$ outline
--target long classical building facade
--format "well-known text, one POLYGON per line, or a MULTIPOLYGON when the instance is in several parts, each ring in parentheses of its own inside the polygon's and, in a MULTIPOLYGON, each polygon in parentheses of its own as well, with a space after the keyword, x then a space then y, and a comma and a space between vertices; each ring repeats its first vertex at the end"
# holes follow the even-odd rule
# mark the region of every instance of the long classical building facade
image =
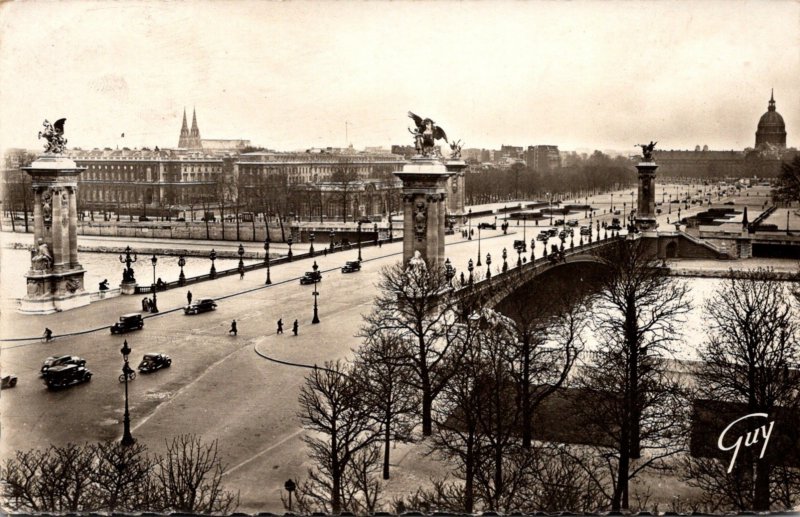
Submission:
MULTIPOLYGON (((201 138, 196 112, 192 113, 192 123, 189 129, 185 111, 177 148, 68 150, 67 156, 86 169, 78 181, 78 209, 81 213, 103 211, 130 216, 167 215, 193 217, 198 212, 264 214, 305 219, 334 220, 385 217, 402 209, 400 199, 401 183, 393 173, 402 169, 406 161, 404 156, 380 149, 357 151, 352 148, 334 148, 310 149, 303 152, 280 152, 253 149, 248 140, 209 140, 201 138)), ((450 214, 463 213, 463 174, 449 182, 450 214)), ((16 182, 22 184, 25 177, 5 172, 3 185, 16 182)), ((19 157, 28 155, 21 151, 6 160, 9 164, 26 165, 19 157)), ((23 208, 27 199, 20 195, 22 203, 23 208)))

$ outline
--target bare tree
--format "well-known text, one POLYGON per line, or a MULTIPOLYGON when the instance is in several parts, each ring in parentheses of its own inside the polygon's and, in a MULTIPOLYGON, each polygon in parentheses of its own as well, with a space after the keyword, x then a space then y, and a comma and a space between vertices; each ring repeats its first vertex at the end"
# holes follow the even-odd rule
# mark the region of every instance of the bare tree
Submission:
POLYGON ((324 507, 324 511, 329 511, 336 514, 350 508, 352 488, 346 477, 348 468, 352 467, 357 455, 368 450, 380 437, 372 425, 370 411, 362 399, 358 384, 350 375, 350 368, 338 362, 325 364, 324 368, 315 368, 306 378, 306 382, 301 389, 299 416, 305 428, 317 433, 303 437, 316 466, 309 471, 309 478, 298 491, 302 492, 298 502, 304 497, 324 507))
POLYGON ((381 332, 396 334, 406 350, 398 358, 414 372, 405 380, 421 393, 423 435, 428 436, 432 434, 432 404, 453 373, 452 357, 457 357, 456 351, 463 342, 454 324, 455 304, 443 267, 431 264, 405 268, 400 264, 383 269, 378 285, 379 293, 374 302, 374 310, 365 317, 360 336, 367 338, 381 332))
POLYGON ((225 489, 222 485, 222 475, 225 469, 218 454, 218 444, 216 440, 206 444, 196 435, 186 434, 181 435, 166 443, 166 454, 157 460, 154 474, 158 484, 158 500, 163 507, 158 510, 188 513, 229 513, 239 505, 239 494, 225 489))
POLYGON ((510 343, 506 353, 516 385, 521 420, 522 446, 531 449, 534 431, 533 421, 536 408, 563 385, 584 345, 583 335, 586 328, 589 311, 585 294, 566 291, 559 286, 534 281, 528 292, 535 293, 536 305, 532 305, 530 297, 513 293, 505 299, 500 311, 509 315, 515 338, 510 343))
POLYGON ((397 335, 385 331, 373 334, 367 338, 358 352, 355 364, 355 379, 359 383, 365 402, 372 411, 371 416, 383 437, 384 446, 382 479, 390 479, 390 454, 392 441, 410 441, 413 427, 412 417, 419 407, 418 392, 404 381, 412 373, 409 367, 399 359, 405 349, 397 335))
POLYGON ((603 422, 597 430, 612 449, 607 466, 612 475, 610 497, 612 511, 629 508, 629 481, 644 469, 664 467, 664 459, 682 450, 683 444, 680 440, 687 417, 685 413, 686 403, 683 390, 667 371, 665 359, 673 353, 671 345, 679 339, 678 324, 690 309, 687 286, 671 278, 650 253, 645 243, 641 239, 621 241, 612 246, 602 257, 608 272, 602 276, 594 311, 597 322, 595 333, 601 343, 597 363, 587 368, 577 385, 586 392, 579 409, 591 422, 603 422), (645 458, 642 449, 649 449, 645 458))
MULTIPOLYGON (((699 392, 704 398, 725 403, 741 404, 748 414, 765 413, 773 419, 780 409, 795 411, 800 407, 800 377, 796 370, 800 361, 800 334, 791 303, 791 294, 787 285, 772 278, 769 270, 759 269, 733 274, 704 306, 708 324, 707 341, 699 352, 703 362, 699 377, 699 392)), ((781 466, 774 455, 766 455, 760 459, 746 452, 738 462, 738 471, 731 476, 721 476, 716 487, 703 487, 727 492, 726 505, 737 510, 768 511, 773 504, 794 501, 800 496, 799 485, 786 482, 792 479, 791 472, 775 468, 781 466), (781 474, 787 496, 777 497, 780 490, 774 483, 776 474, 781 474)), ((714 468, 707 464, 700 467, 714 468)))
POLYGON ((357 171, 351 159, 343 158, 337 163, 329 181, 335 184, 342 204, 342 210, 343 222, 347 222, 348 208, 352 193, 356 189, 360 179, 357 171))
POLYGON ((90 472, 90 478, 93 488, 93 495, 95 499, 92 507, 104 509, 109 512, 124 511, 128 512, 139 511, 149 508, 147 502, 150 497, 148 487, 151 483, 150 477, 152 462, 146 455, 146 447, 140 444, 135 444, 131 446, 124 446, 117 442, 97 443, 93 448, 94 456, 93 467, 90 472))

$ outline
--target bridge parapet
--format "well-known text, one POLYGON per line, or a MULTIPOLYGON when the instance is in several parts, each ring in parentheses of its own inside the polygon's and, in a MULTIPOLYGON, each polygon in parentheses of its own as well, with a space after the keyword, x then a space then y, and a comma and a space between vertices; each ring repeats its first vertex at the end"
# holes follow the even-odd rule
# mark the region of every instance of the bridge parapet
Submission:
POLYGON ((473 297, 480 298, 486 307, 493 307, 501 301, 511 292, 536 277, 551 269, 570 263, 587 262, 598 263, 602 262, 597 252, 626 237, 618 236, 565 249, 562 258, 555 260, 549 255, 545 257, 539 257, 520 266, 511 268, 504 272, 494 273, 490 277, 481 279, 469 284, 462 286, 455 291, 455 296, 464 298, 473 297))

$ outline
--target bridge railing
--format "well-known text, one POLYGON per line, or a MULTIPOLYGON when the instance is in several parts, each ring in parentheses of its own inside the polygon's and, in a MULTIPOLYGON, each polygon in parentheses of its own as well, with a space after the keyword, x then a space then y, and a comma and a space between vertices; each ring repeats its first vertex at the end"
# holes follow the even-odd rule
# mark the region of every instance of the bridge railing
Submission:
MULTIPOLYGON (((165 291, 169 289, 184 287, 184 286, 222 277, 240 274, 240 268, 238 267, 222 270, 217 270, 213 276, 209 273, 188 277, 182 282, 178 280, 163 283, 157 287, 157 291, 165 291)), ((312 254, 310 252, 300 253, 293 253, 291 261, 287 255, 269 260, 269 266, 271 267, 299 260, 345 251, 350 251, 359 247, 354 244, 343 245, 339 245, 332 248, 328 247, 321 247, 312 254)), ((265 269, 268 266, 266 261, 244 264, 243 269, 245 273, 261 269, 265 269)), ((153 284, 146 285, 138 285, 135 290, 135 294, 147 294, 152 293, 153 288, 153 284)), ((375 240, 367 241, 361 243, 362 248, 376 245, 375 240)), ((384 239, 379 241, 381 245, 399 239, 384 239)))
MULTIPOLYGON (((494 273, 488 278, 484 276, 472 282, 472 284, 467 283, 458 286, 454 291, 466 293, 468 289, 472 291, 487 289, 491 286, 501 284, 505 281, 518 278, 518 277, 542 266, 554 265, 562 261, 553 262, 552 253, 527 262, 518 267, 511 267, 504 272, 494 273)), ((609 236, 608 238, 595 240, 591 243, 585 243, 582 245, 576 245, 570 248, 565 248, 563 254, 565 260, 570 257, 585 254, 588 252, 602 248, 606 246, 610 243, 625 238, 624 236, 609 236)))

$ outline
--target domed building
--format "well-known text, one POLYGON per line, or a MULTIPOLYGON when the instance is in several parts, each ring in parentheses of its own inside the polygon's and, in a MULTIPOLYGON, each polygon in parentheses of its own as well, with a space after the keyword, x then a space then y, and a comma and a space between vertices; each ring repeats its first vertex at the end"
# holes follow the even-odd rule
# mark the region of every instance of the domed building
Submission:
POLYGON ((768 111, 761 116, 758 125, 756 135, 755 147, 758 149, 772 146, 782 148, 786 148, 786 133, 784 121, 782 117, 776 110, 775 106, 774 95, 772 94, 769 102, 768 111))

